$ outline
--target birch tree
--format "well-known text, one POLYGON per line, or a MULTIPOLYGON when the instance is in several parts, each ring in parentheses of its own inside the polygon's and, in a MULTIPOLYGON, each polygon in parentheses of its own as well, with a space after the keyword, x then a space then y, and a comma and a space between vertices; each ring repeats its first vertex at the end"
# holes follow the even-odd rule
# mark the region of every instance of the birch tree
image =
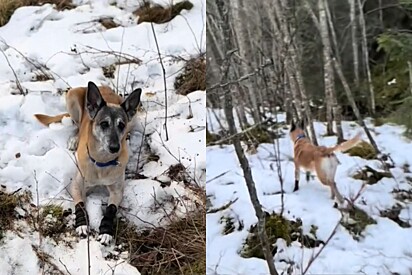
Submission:
POLYGON ((359 9, 359 19, 360 27, 362 35, 361 36, 361 40, 363 56, 363 60, 366 71, 367 76, 367 80, 369 92, 370 104, 371 114, 374 115, 375 113, 375 94, 373 85, 372 80, 371 72, 369 62, 369 55, 367 46, 366 25, 364 16, 363 11, 363 7, 361 3, 361 0, 357 0, 357 2, 359 9))
POLYGON ((350 17, 351 35, 351 39, 353 62, 353 68, 355 81, 355 85, 358 89, 360 84, 359 67, 358 45, 357 36, 357 32, 356 11, 356 1, 358 0, 348 0, 348 1, 350 8, 350 17))

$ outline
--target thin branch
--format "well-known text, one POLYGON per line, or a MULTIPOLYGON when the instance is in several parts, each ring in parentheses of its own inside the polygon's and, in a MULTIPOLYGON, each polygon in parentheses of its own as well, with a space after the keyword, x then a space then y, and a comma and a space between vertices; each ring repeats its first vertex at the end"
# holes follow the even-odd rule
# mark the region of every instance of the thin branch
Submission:
POLYGON ((0 48, 0 50, 5 58, 15 78, 17 87, 21 94, 24 95, 25 95, 23 87, 21 85, 17 75, 13 67, 12 67, 10 62, 7 56, 3 50, 3 49, 0 48))
POLYGON ((156 45, 159 58, 162 69, 164 85, 165 101, 165 108, 164 125, 166 137, 166 141, 170 140, 169 139, 168 135, 167 122, 167 114, 168 110, 167 103, 167 90, 166 77, 166 73, 162 58, 159 47, 156 34, 155 32, 153 23, 151 21, 151 26, 154 38, 156 45))

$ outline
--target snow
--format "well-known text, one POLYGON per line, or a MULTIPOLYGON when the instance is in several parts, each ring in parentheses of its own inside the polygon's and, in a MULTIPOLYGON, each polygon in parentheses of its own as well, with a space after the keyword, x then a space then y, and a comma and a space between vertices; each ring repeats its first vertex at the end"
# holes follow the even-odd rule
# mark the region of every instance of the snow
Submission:
MULTIPOLYGON (((311 265, 306 274, 409 274, 412 269, 412 229, 401 227, 392 220, 380 216, 380 211, 387 210, 399 203, 402 207, 399 218, 410 223, 412 202, 399 201, 392 192, 396 190, 411 190, 411 173, 404 169, 404 164, 412 164, 411 142, 403 136, 404 127, 390 124, 376 127, 367 119, 367 124, 380 149, 394 160, 395 167, 390 169, 395 178, 384 178, 374 185, 365 185, 364 190, 362 181, 353 179, 352 175, 366 165, 382 171, 382 162, 375 160, 367 160, 341 153, 336 153, 340 162, 335 179, 339 190, 345 198, 353 198, 361 191, 359 198, 355 201, 355 205, 369 214, 378 223, 366 226, 362 237, 356 242, 348 230, 339 224, 335 234, 317 259, 311 265)), ((251 225, 256 224, 257 220, 233 146, 207 146, 207 170, 206 189, 213 208, 218 208, 232 201, 237 200, 223 211, 207 214, 207 271, 216 274, 269 274, 266 261, 256 258, 241 258, 240 253, 251 225), (243 228, 236 227, 234 232, 226 235, 222 234, 224 226, 219 220, 223 217, 233 217, 235 225, 240 222, 244 224, 243 228)), ((292 192, 294 185, 293 145, 288 135, 288 129, 282 129, 284 136, 279 140, 282 176, 285 191, 284 202, 284 217, 294 220, 300 218, 303 223, 303 233, 309 233, 312 224, 318 227, 316 234, 319 240, 327 241, 341 217, 341 212, 333 206, 335 202, 331 200, 329 188, 322 185, 316 177, 307 183, 302 171, 299 191, 292 192)), ((280 213, 281 207, 280 184, 275 161, 274 148, 272 144, 260 144, 256 154, 247 154, 260 202, 265 211, 280 213)), ((278 249, 274 259, 279 272, 285 272, 293 262, 293 274, 302 274, 312 256, 323 247, 305 248, 295 241, 288 247, 283 239, 277 239, 278 249)), ((320 145, 330 146, 336 144, 336 137, 323 137, 327 130, 323 123, 315 122, 315 129, 320 145)), ((352 137, 362 129, 356 123, 344 121, 342 127, 346 139, 352 137)), ((215 120, 207 120, 218 133, 219 127, 215 120)), ((368 141, 364 133, 362 139, 368 141)))
MULTIPOLYGON (((71 87, 86 86, 88 81, 117 88, 120 94, 130 93, 135 88, 142 88, 142 101, 143 111, 139 111, 134 121, 129 143, 130 158, 127 170, 144 175, 147 179, 127 180, 120 215, 126 217, 140 229, 150 226, 162 226, 168 223, 164 217, 172 212, 181 217, 196 200, 192 192, 183 183, 172 180, 166 176, 169 167, 180 163, 185 166, 192 181, 204 187, 206 163, 205 136, 205 109, 206 91, 197 91, 186 96, 176 95, 172 85, 185 64, 179 57, 187 60, 206 51, 205 17, 206 7, 204 0, 193 0, 194 7, 165 24, 153 24, 166 70, 168 116, 167 125, 169 140, 167 140, 164 125, 165 102, 162 71, 150 22, 136 25, 137 18, 131 13, 138 7, 127 1, 114 2, 109 0, 89 1, 75 0, 77 7, 71 10, 58 11, 50 3, 39 7, 22 7, 16 10, 7 24, 0 28, 0 97, 0 180, 9 193, 19 189, 31 191, 33 198, 32 203, 42 206, 52 203, 67 208, 75 208, 66 188, 75 174, 76 166, 74 154, 66 148, 75 128, 69 119, 46 128, 36 121, 32 114, 39 113, 53 115, 65 112, 64 91, 71 87), (137 62, 116 65, 115 79, 104 78, 102 67, 131 59, 137 62), (107 30, 96 21, 103 17, 110 17, 121 26, 107 30), (36 81, 36 77, 42 70, 52 76, 52 80, 36 81), (147 161, 148 150, 159 157, 158 161, 147 161), (20 95, 14 72, 27 95, 20 95), (159 179, 170 183, 163 188, 159 179)), ((9 231, 0 243, 0 269, 8 274, 32 274, 40 272, 39 261, 32 248, 39 245, 39 236, 24 223, 19 226, 25 229, 19 235, 9 231)), ((53 240, 43 239, 40 249, 53 256, 53 263, 63 270, 68 269, 71 274, 87 274, 87 242, 77 238, 72 231, 65 244, 56 244, 53 240)), ((127 263, 127 259, 118 261, 106 259, 108 252, 115 253, 112 248, 104 248, 90 235, 91 274, 111 274, 112 267, 116 266, 114 274, 139 274, 138 270, 127 263)), ((108 201, 107 192, 97 190, 88 196, 86 203, 92 230, 97 231, 102 215, 102 206, 108 201)), ((155 1, 164 4, 170 1, 155 1)))

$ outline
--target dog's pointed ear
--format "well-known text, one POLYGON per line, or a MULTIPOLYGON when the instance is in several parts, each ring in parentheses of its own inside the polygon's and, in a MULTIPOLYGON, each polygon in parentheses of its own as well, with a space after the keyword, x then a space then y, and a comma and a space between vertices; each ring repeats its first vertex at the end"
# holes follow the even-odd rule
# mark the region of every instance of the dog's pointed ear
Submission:
POLYGON ((106 106, 106 103, 103 98, 97 86, 93 82, 89 82, 88 85, 86 93, 86 107, 89 115, 91 119, 94 119, 98 111, 104 106, 106 106))
POLYGON ((294 131, 296 128, 296 126, 293 120, 292 119, 291 128, 290 132, 294 131))
POLYGON ((135 89, 126 99, 121 105, 121 106, 125 111, 128 117, 129 121, 132 120, 133 116, 136 114, 137 108, 140 102, 140 99, 142 91, 139 87, 138 89, 135 89))

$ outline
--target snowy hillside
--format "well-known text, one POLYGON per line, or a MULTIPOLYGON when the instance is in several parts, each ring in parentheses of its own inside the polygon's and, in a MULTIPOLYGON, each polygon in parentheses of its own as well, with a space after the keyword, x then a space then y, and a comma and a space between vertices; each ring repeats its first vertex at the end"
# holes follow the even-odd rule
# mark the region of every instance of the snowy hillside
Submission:
MULTIPOLYGON (((287 126, 280 128, 284 135, 279 141, 281 170, 285 190, 283 215, 289 222, 289 228, 301 223, 297 239, 279 238, 272 243, 277 245, 277 252, 274 258, 279 274, 350 274, 410 274, 412 270, 412 232, 411 228, 412 190, 412 174, 409 168, 412 163, 412 142, 403 136, 404 127, 385 124, 376 128, 369 120, 368 125, 381 151, 390 155, 395 165, 390 170, 393 177, 389 175, 369 184, 359 179, 354 179, 364 167, 368 166, 374 170, 382 172, 382 163, 375 159, 368 160, 340 153, 336 154, 341 164, 338 168, 336 179, 337 186, 344 197, 354 200, 356 208, 361 209, 354 214, 338 211, 330 197, 330 190, 313 177, 308 184, 302 171, 300 190, 293 194, 294 178, 293 147, 288 135, 289 130, 287 126), (324 248, 316 258, 316 254, 324 248)), ((207 196, 210 203, 207 216, 207 270, 209 274, 269 274, 266 262, 259 257, 248 257, 252 248, 248 236, 249 230, 257 221, 233 146, 229 145, 218 146, 207 146, 207 196), (247 241, 250 246, 243 246, 247 241)), ((256 154, 247 154, 252 171, 259 199, 265 211, 269 213, 268 220, 276 221, 273 212, 279 214, 282 207, 280 192, 281 188, 275 161, 275 147, 271 144, 260 144, 256 154)), ((336 137, 323 137, 327 130, 323 123, 316 122, 315 127, 319 144, 329 146, 336 144, 336 137)), ((353 137, 361 128, 354 122, 343 122, 343 130, 345 138, 353 137)), ((215 133, 219 132, 219 126, 212 115, 208 121, 215 133)), ((284 116, 279 115, 279 121, 284 121, 284 116)), ((367 141, 365 133, 362 140, 367 141)), ((370 179, 371 173, 365 172, 370 179)))
MULTIPOLYGON (((71 226, 51 237, 45 235, 39 223, 39 216, 56 227, 56 212, 75 208, 66 189, 76 170, 74 154, 67 149, 67 142, 75 129, 70 120, 64 120, 62 124, 54 124, 47 128, 41 125, 34 119, 33 114, 38 113, 53 115, 65 112, 64 92, 71 87, 86 86, 88 81, 110 86, 121 94, 129 93, 136 88, 142 88, 142 106, 134 122, 135 127, 130 137, 131 158, 128 165, 125 195, 119 215, 138 229, 168 225, 171 215, 182 217, 201 200, 189 186, 204 186, 206 162, 205 141, 206 91, 194 91, 186 96, 177 94, 174 87, 176 78, 182 73, 187 60, 198 57, 205 52, 205 0, 192 0, 193 6, 190 10, 184 10, 169 22, 161 24, 153 24, 166 72, 168 117, 167 121, 168 141, 164 127, 165 105, 165 95, 162 69, 151 25, 146 22, 137 24, 138 16, 132 13, 139 7, 139 1, 83 1, 77 0, 73 9, 58 11, 50 4, 34 7, 22 7, 16 10, 7 24, 0 28, 0 160, 0 195, 13 194, 31 197, 26 201, 18 201, 14 215, 19 217, 9 229, 0 233, 0 274, 87 274, 89 255, 92 274, 140 274, 138 270, 127 262, 131 260, 129 251, 121 245, 103 247, 95 239, 102 214, 102 205, 107 204, 107 191, 98 190, 88 196, 87 207, 93 232, 89 240, 77 238, 71 226)), ((64 218, 64 223, 73 223, 73 214, 64 218)), ((157 0, 163 6, 169 5, 171 1, 157 0)))

